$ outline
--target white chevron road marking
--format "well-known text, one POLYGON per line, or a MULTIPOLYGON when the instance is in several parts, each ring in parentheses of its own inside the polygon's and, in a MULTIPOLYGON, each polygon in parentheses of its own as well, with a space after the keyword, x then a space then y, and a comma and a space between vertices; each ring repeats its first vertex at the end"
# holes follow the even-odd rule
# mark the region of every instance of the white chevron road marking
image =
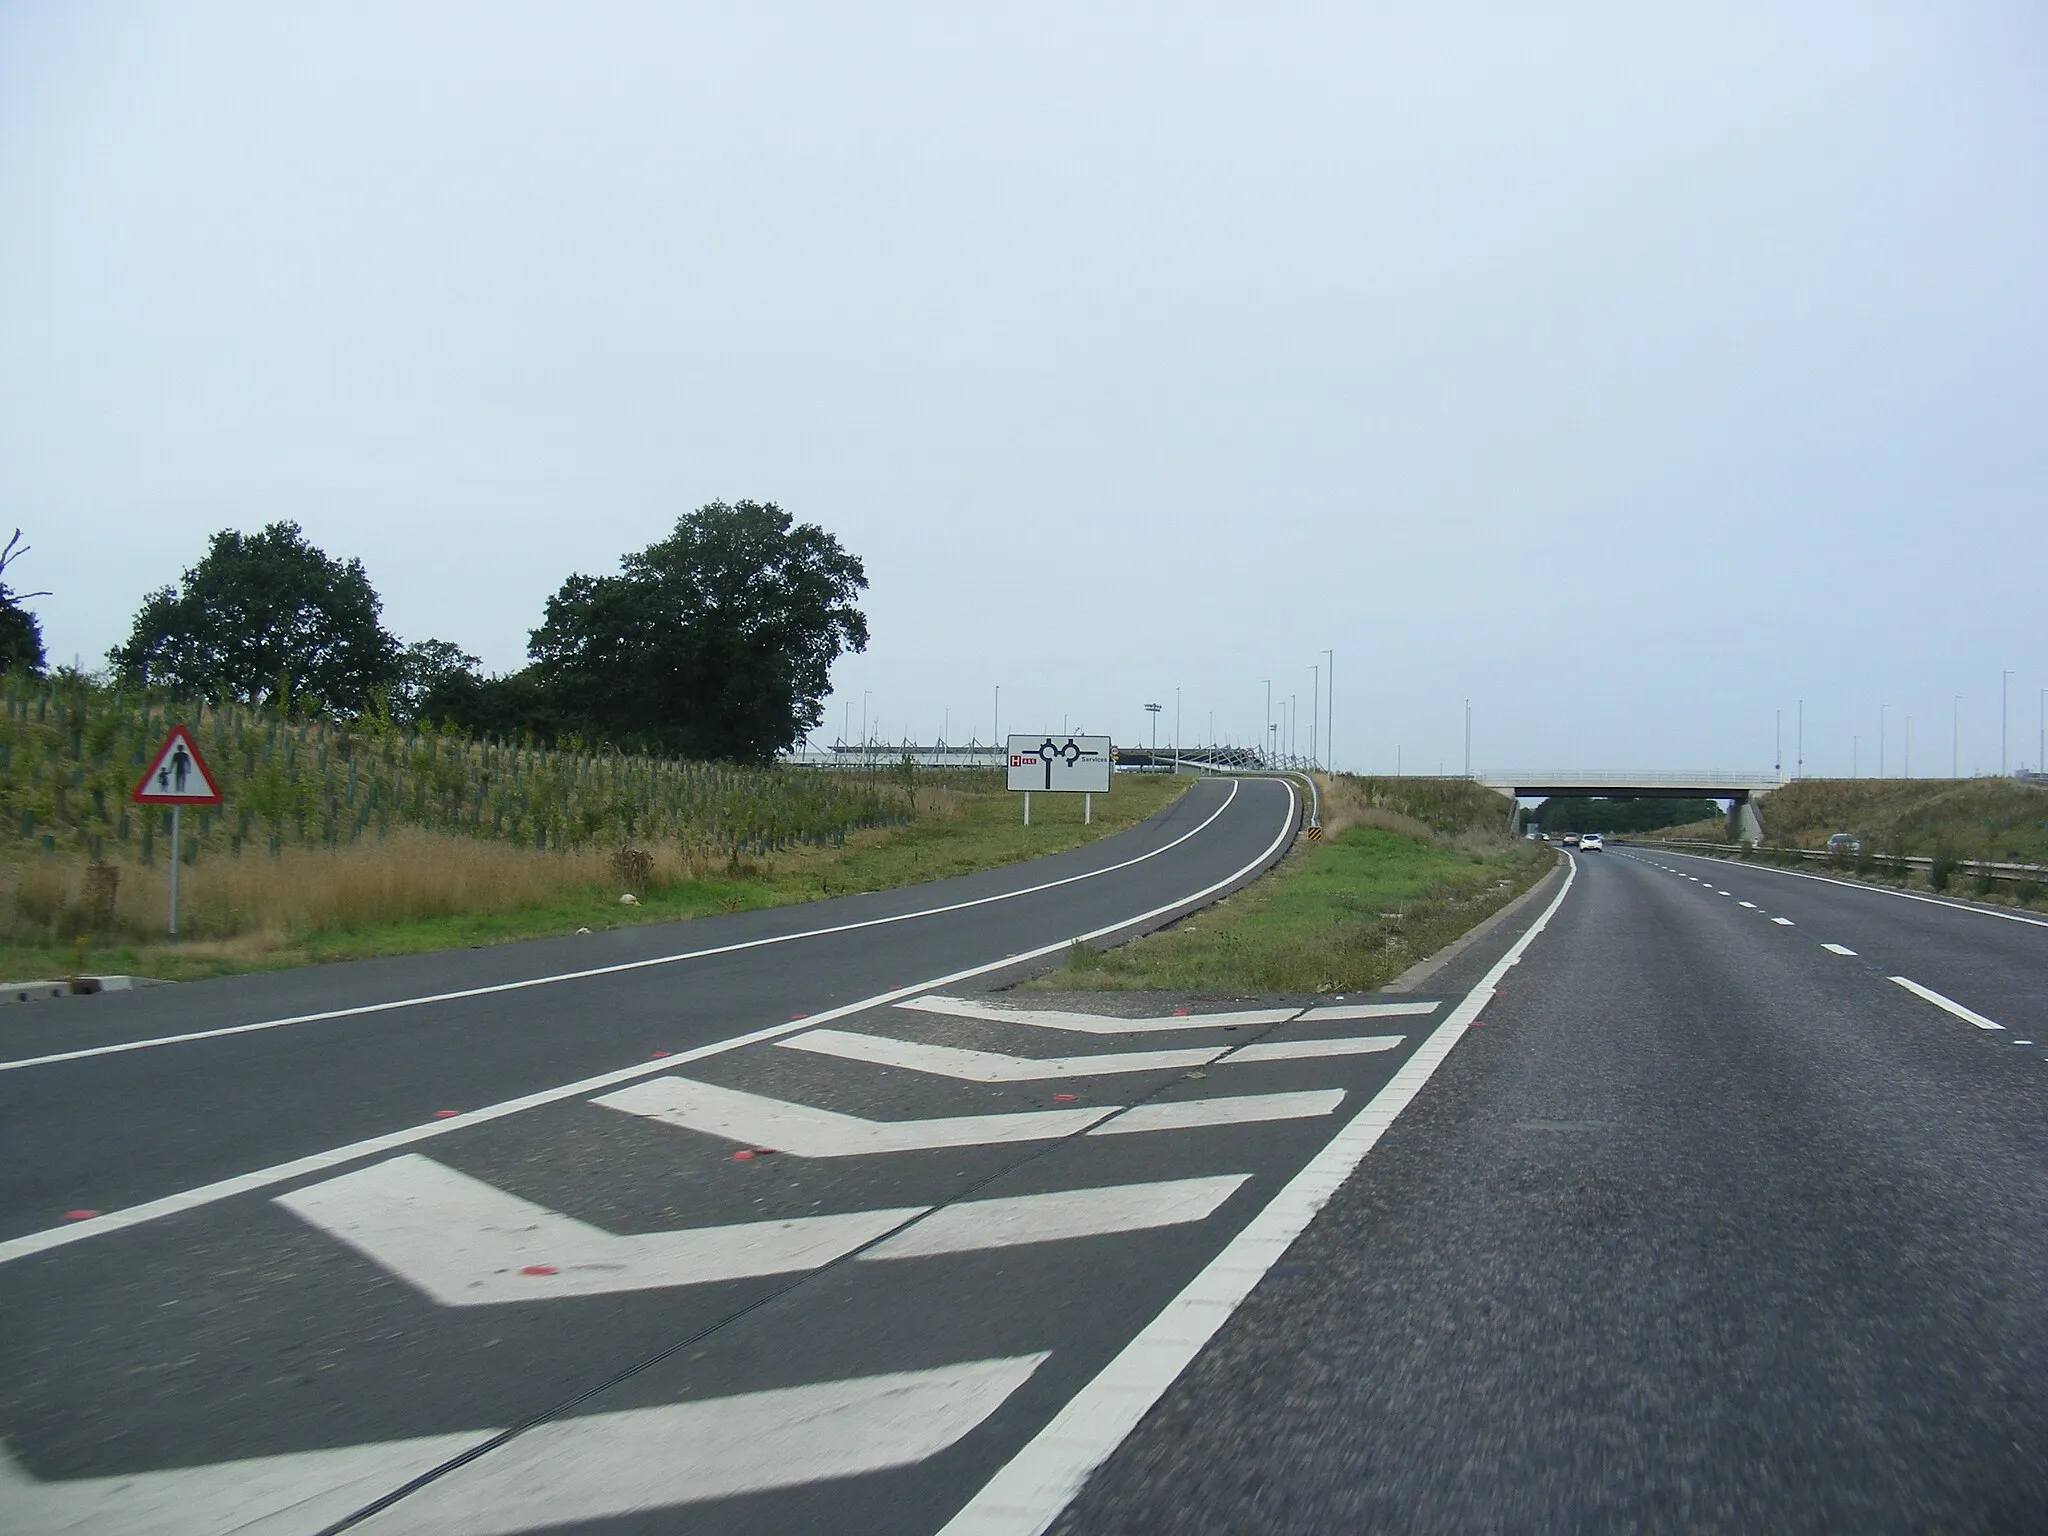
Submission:
POLYGON ((863 1260, 906 1259, 1148 1229, 1203 1221, 1249 1179, 1251 1175, 1227 1175, 1093 1188, 965 1202, 940 1208, 908 1230, 858 1256, 863 1260))
POLYGON ((827 1158, 964 1146, 1058 1139, 1081 1130, 1115 1112, 1120 1105, 905 1121, 875 1121, 673 1076, 645 1080, 591 1102, 700 1133, 801 1156, 827 1158))
POLYGON ((893 1259, 965 1252, 1161 1227, 1203 1220, 1251 1176, 1229 1175, 1108 1186, 963 1202, 939 1209, 913 1207, 630 1235, 612 1234, 515 1196, 420 1156, 410 1155, 276 1198, 278 1203, 444 1306, 489 1305, 619 1293, 791 1272, 822 1266, 922 1215, 926 1219, 860 1257, 893 1259))
POLYGON ((1138 1106, 1090 1130, 1089 1135, 1116 1135, 1313 1117, 1331 1114, 1345 1097, 1343 1089, 1212 1098, 1138 1106))
MULTIPOLYGON (((1043 1353, 573 1418, 541 1424, 421 1488, 366 1522, 363 1530, 382 1536, 427 1533, 500 1536, 795 1486, 914 1464, 947 1448, 995 1411, 1047 1358, 1043 1353)), ((493 1438, 497 1430, 471 1432, 88 1479, 40 1482, 0 1450, 0 1528, 15 1536, 211 1536, 226 1530, 275 1536, 318 1532, 409 1480, 493 1438)))
POLYGON ((1326 1058, 1378 1053, 1400 1047, 1403 1035, 1259 1042, 1232 1050, 1228 1046, 1042 1058, 919 1043, 825 1028, 778 1042, 784 1048, 980 1083, 1043 1081, 1201 1066, 1326 1058))
POLYGON ((1399 1048, 1406 1036, 1382 1036, 1270 1041, 1247 1045, 1230 1054, 1222 1065, 1274 1061, 1306 1060, 1379 1053, 1399 1048))
POLYGON ((1388 1017, 1426 1016, 1435 1012, 1442 1004, 1438 1001, 1417 1001, 1329 1005, 1310 1008, 1301 1018, 1301 1022, 1352 1021, 1388 1017))
POLYGON ((898 1227, 928 1208, 911 1207, 618 1236, 493 1187, 414 1153, 277 1197, 276 1202, 446 1306, 491 1305, 689 1285, 807 1270, 824 1265, 898 1227))
POLYGON ((900 1008, 949 1016, 1016 1024, 1087 1034, 1110 1035, 1269 1025, 1289 1021, 1301 1013, 1300 1008, 1280 1008, 1142 1018, 1129 1018, 1065 1011, 1028 1009, 937 995, 926 995, 898 1002, 900 1008))
POLYGON ((822 1028, 777 1042, 784 1048, 983 1083, 1039 1081, 1201 1066, 1213 1061, 1229 1048, 1218 1046, 1187 1049, 1039 1058, 920 1043, 822 1028))

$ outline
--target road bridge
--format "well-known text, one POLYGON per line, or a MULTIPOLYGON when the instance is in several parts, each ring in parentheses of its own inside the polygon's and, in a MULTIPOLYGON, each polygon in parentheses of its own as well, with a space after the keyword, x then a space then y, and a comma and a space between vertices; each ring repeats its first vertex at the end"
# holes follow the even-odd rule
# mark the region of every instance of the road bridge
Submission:
POLYGON ((1727 801, 1730 836, 1740 841, 1761 842, 1764 833, 1756 801, 1785 783, 1779 774, 1721 770, 1655 771, 1610 771, 1563 769, 1542 769, 1530 771, 1489 771, 1474 775, 1476 781, 1512 797, 1517 805, 1521 798, 1578 797, 1621 798, 1682 798, 1727 801))

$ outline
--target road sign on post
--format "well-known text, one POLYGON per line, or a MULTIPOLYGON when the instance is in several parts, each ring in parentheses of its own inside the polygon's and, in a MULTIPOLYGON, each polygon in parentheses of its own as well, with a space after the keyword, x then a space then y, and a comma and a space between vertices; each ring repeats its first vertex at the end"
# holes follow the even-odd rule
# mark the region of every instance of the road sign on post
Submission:
POLYGON ((176 724, 169 733, 131 795, 132 802, 145 808, 169 806, 172 814, 168 934, 174 938, 178 931, 179 869, 182 858, 182 808, 187 805, 218 806, 224 800, 216 782, 185 726, 176 724))
POLYGON ((1084 793, 1084 818, 1092 823, 1092 795, 1109 791, 1113 766, 1111 738, 1104 736, 1073 736, 1048 734, 1043 736, 1012 735, 1007 738, 1007 788, 1024 794, 1024 825, 1029 825, 1031 792, 1084 793))

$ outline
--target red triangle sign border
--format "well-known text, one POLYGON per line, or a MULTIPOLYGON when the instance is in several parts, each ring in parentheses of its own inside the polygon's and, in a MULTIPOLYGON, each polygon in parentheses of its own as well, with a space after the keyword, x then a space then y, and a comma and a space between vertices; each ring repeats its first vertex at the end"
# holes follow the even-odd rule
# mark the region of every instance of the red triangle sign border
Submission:
POLYGON ((146 806, 220 805, 223 797, 213 776, 188 728, 181 724, 172 727, 131 794, 133 803, 146 806), (188 773, 196 774, 197 784, 190 792, 179 792, 170 780, 174 748, 181 745, 189 758, 188 773))

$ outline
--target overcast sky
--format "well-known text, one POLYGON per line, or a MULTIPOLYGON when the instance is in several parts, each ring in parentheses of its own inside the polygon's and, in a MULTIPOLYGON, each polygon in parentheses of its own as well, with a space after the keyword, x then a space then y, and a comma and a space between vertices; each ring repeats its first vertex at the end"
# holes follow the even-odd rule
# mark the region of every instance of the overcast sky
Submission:
POLYGON ((7 3, 0 3, 0 517, 35 546, 20 566, 55 660, 100 664, 148 590, 178 578, 213 530, 294 518, 323 549, 364 560, 402 639, 447 638, 513 669, 547 597, 571 572, 606 572, 706 500, 767 499, 832 531, 867 564, 872 647, 838 666, 824 737, 862 710, 890 736, 989 736, 999 684, 1005 730, 1071 725, 1142 740, 1147 700, 1183 705, 1182 735, 1257 739, 1266 689, 1297 696, 1306 750, 1313 664, 1335 650, 1336 760, 1355 769, 1459 770, 1469 696, 1476 766, 1771 767, 1779 709, 1789 769, 1802 697, 1808 772, 1873 771, 1883 705, 1891 773, 1912 715, 1914 773, 1948 773, 1956 694, 1962 771, 1998 768, 2001 671, 2011 667, 2012 760, 2034 762, 2048 645, 2048 12, 2034 0, 1672 5, 823 5, 7 3))

